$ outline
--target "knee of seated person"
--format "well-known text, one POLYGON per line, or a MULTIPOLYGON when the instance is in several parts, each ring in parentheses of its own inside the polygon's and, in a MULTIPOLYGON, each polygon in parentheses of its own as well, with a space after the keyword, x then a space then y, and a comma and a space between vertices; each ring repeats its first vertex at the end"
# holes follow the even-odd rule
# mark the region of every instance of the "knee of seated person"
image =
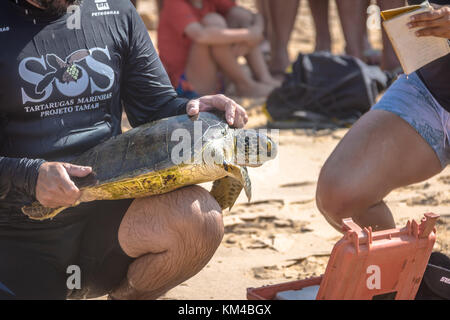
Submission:
POLYGON ((214 249, 218 247, 222 239, 224 232, 223 219, 220 206, 208 191, 201 187, 197 186, 191 186, 178 190, 179 196, 179 201, 176 210, 181 211, 181 218, 176 223, 176 228, 186 239, 185 240, 202 247, 207 246, 214 249))
POLYGON ((316 206, 329 222, 330 219, 336 226, 340 226, 342 223, 342 219, 352 217, 356 211, 355 210, 358 204, 358 192, 346 183, 345 177, 339 177, 328 175, 325 168, 320 174, 317 186, 316 195, 316 206))
POLYGON ((245 10, 237 10, 235 11, 231 11, 227 18, 227 20, 229 27, 234 28, 245 28, 249 27, 253 24, 254 18, 253 14, 249 11, 245 10))
POLYGON ((227 28, 227 23, 224 17, 219 14, 215 13, 209 13, 211 14, 207 14, 202 20, 202 24, 207 27, 227 28))

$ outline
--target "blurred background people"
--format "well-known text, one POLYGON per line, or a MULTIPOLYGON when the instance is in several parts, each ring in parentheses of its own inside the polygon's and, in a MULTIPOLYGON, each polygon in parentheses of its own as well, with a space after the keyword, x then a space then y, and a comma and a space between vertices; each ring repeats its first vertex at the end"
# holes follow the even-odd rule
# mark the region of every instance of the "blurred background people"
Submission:
MULTIPOLYGON (((285 0, 281 1, 271 0, 256 0, 258 8, 264 16, 266 23, 267 36, 271 46, 270 72, 278 78, 283 76, 285 70, 290 63, 289 56, 287 48, 296 19, 299 6, 300 0, 285 0)), ((316 32, 316 51, 331 51, 331 38, 329 29, 328 10, 328 0, 310 0, 309 3, 315 26, 316 32)))
MULTIPOLYGON (((356 57, 368 63, 379 62, 373 60, 372 51, 368 40, 366 20, 367 22, 367 9, 370 4, 370 0, 336 0, 339 15, 346 43, 346 53, 356 57)), ((401 67, 389 39, 383 29, 382 31, 382 37, 383 49, 381 55, 380 67, 385 70, 394 70, 401 67)), ((405 5, 405 0, 378 0, 377 3, 381 11, 403 6, 405 5)))
POLYGON ((224 90, 223 82, 218 75, 220 71, 235 85, 237 96, 258 97, 266 96, 280 83, 272 78, 259 46, 263 38, 264 22, 262 16, 238 6, 231 0, 165 0, 162 8, 158 30, 158 40, 159 54, 173 84, 180 96, 190 97, 218 93, 224 90), (252 74, 247 73, 239 64, 237 58, 244 55, 252 74))
MULTIPOLYGON (((356 57, 370 64, 379 64, 384 70, 394 70, 400 66, 399 62, 387 36, 383 30, 383 50, 381 54, 372 49, 368 39, 366 22, 368 17, 367 8, 371 4, 371 0, 336 0, 337 7, 346 43, 345 53, 356 57)), ((300 0, 285 0, 281 1, 271 0, 255 0, 259 10, 266 20, 266 35, 269 40, 271 47, 270 71, 277 77, 282 76, 286 68, 290 63, 287 47, 292 33, 298 11, 300 0)), ((329 15, 329 0, 308 0, 315 28, 315 51, 330 51, 332 38, 330 34, 329 15)), ((378 4, 381 10, 385 10, 405 5, 405 0, 378 0, 378 4)))

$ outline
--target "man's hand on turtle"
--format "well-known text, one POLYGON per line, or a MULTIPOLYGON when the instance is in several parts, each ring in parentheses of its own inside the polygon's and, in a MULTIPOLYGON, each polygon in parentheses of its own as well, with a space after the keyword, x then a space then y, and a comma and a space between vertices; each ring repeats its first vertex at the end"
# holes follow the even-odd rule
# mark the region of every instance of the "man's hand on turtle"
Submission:
POLYGON ((429 12, 422 13, 414 15, 409 19, 411 19, 407 26, 410 28, 422 28, 415 32, 418 37, 427 36, 433 36, 440 37, 448 39, 450 38, 450 6, 439 6, 433 4, 433 10, 429 12))
POLYGON ((45 162, 40 166, 36 188, 36 198, 44 207, 55 208, 63 206, 71 206, 80 198, 81 194, 80 190, 76 186, 70 177, 84 177, 90 174, 93 170, 89 167, 85 167, 66 163, 56 162, 45 162))
POLYGON ((187 105, 187 114, 191 116, 198 114, 200 112, 215 110, 225 111, 225 117, 229 125, 238 128, 243 128, 248 121, 248 116, 244 108, 231 99, 223 95, 219 94, 220 95, 213 95, 201 97, 198 99, 190 100, 187 105))

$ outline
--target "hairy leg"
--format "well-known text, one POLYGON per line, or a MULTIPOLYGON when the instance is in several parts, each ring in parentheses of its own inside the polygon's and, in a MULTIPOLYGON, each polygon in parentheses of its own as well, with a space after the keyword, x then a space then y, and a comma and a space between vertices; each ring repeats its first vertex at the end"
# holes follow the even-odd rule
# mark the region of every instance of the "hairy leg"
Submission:
POLYGON ((140 199, 136 199, 129 208, 121 223, 119 230, 119 242, 125 253, 130 256, 138 258, 129 266, 127 277, 119 288, 114 291, 110 296, 115 299, 155 299, 166 292, 199 272, 212 257, 222 239, 224 230, 220 207, 209 192, 198 186, 190 186, 167 194, 140 199))
POLYGON ((270 69, 272 73, 283 73, 290 63, 287 47, 295 22, 299 4, 299 0, 268 0, 269 4, 272 30, 271 39, 271 60, 270 69))
POLYGON ((352 128, 334 150, 322 168, 319 178, 316 195, 317 206, 330 224, 340 231, 342 218, 352 217, 355 222, 364 227, 371 226, 375 230, 381 230, 395 227, 393 216, 383 200, 386 195, 396 188, 425 180, 439 173, 442 169, 440 162, 434 151, 422 137, 405 121, 396 115, 386 111, 378 110, 373 110, 364 115, 352 128))
POLYGON ((309 4, 314 22, 315 26, 316 36, 316 40, 315 51, 331 51, 331 38, 329 26, 329 0, 309 0, 309 4))

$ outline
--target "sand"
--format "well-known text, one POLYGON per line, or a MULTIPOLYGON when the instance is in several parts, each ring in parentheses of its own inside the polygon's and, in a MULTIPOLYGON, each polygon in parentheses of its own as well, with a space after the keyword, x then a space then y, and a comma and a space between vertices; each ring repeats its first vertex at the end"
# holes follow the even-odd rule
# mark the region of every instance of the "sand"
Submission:
MULTIPOLYGON (((277 160, 270 162, 259 168, 249 168, 253 186, 253 199, 249 204, 243 193, 231 211, 224 211, 225 234, 221 245, 212 259, 200 273, 167 293, 160 299, 246 299, 246 288, 289 281, 322 274, 325 269, 332 247, 342 236, 327 223, 318 210, 315 203, 315 189, 320 169, 326 159, 347 131, 346 129, 316 131, 297 129, 293 130, 280 130, 279 135, 279 155, 277 160)), ((396 190, 386 198, 387 203, 394 213, 398 228, 404 226, 409 218, 419 221, 425 212, 433 212, 441 215, 437 228, 437 240, 434 249, 450 255, 450 170, 447 169, 437 176, 425 182, 396 190)), ((310 52, 314 49, 314 31, 306 1, 303 1, 289 48, 293 60, 299 51, 310 52)), ((260 127, 268 123, 260 109, 265 100, 237 99, 250 113, 249 127, 260 127)), ((341 53, 345 45, 333 1, 331 15, 332 37, 334 41, 333 53, 341 53)), ((139 9, 143 15, 150 29, 155 29, 157 18, 153 1, 143 1, 139 9)), ((375 48, 380 48, 379 31, 370 32, 370 38, 375 48)), ((252 0, 242 0, 238 2, 250 8, 254 8, 252 0)), ((151 38, 156 42, 155 30, 150 30, 151 38)))

